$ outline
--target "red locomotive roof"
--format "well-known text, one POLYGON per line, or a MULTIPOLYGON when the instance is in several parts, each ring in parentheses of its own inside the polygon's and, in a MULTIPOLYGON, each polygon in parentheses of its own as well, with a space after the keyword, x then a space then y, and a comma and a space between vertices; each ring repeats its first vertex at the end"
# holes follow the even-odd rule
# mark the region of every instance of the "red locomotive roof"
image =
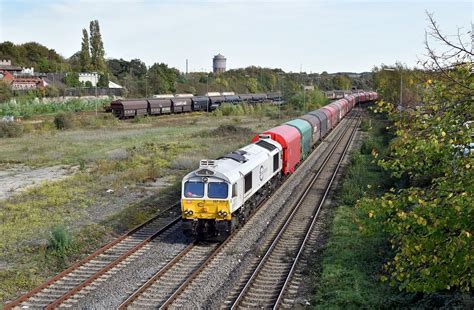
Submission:
MULTIPOLYGON (((287 125, 280 125, 282 126, 275 127, 264 132, 261 135, 268 135, 274 140, 282 145, 283 151, 283 173, 288 174, 294 172, 296 165, 299 163, 301 154, 301 147, 300 143, 301 139, 299 131, 295 128, 291 126, 287 125)), ((252 142, 256 142, 260 139, 260 135, 257 135, 252 139, 252 142)))

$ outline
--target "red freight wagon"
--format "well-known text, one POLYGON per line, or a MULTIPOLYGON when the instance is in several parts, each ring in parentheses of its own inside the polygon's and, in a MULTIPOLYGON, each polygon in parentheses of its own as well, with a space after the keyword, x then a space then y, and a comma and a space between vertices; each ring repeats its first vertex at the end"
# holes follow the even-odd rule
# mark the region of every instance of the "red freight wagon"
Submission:
POLYGON ((329 110, 331 119, 332 127, 333 129, 339 121, 339 115, 338 110, 334 107, 330 105, 327 105, 321 108, 324 109, 329 110))
POLYGON ((356 102, 355 100, 355 96, 351 95, 347 97, 348 100, 350 104, 350 109, 354 108, 356 102))
POLYGON ((301 151, 301 137, 299 131, 294 127, 287 125, 280 125, 282 126, 275 127, 255 136, 252 140, 252 142, 257 142, 260 138, 269 137, 280 144, 283 149, 283 165, 282 170, 284 174, 288 174, 294 172, 297 165, 300 161, 301 151))
POLYGON ((344 113, 344 108, 340 100, 338 100, 334 102, 329 105, 333 107, 337 110, 338 121, 339 121, 343 118, 345 114, 344 113))
POLYGON ((342 99, 338 101, 340 101, 342 106, 343 106, 343 115, 346 115, 350 110, 350 105, 349 101, 345 98, 342 99))

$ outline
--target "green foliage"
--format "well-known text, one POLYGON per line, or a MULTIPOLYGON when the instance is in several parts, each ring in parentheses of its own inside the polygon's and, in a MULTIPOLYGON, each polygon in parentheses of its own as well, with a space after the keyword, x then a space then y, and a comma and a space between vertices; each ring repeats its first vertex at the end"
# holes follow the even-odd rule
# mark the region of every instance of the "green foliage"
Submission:
POLYGON ((90 21, 90 39, 91 61, 91 66, 93 71, 103 73, 107 71, 105 60, 105 52, 103 43, 100 31, 100 28, 98 20, 90 21))
POLYGON ((90 52, 89 37, 88 33, 86 29, 82 29, 83 34, 80 55, 80 61, 81 71, 84 72, 88 72, 91 68, 91 59, 90 52))
POLYGON ((99 76, 99 80, 97 84, 98 87, 107 88, 108 88, 109 81, 108 78, 107 74, 100 74, 99 76))
MULTIPOLYGON (((381 227, 388 233, 396 255, 385 264, 388 278, 392 284, 397 284, 401 289, 412 292, 433 292, 453 289, 470 292, 474 285, 473 257, 474 249, 473 235, 474 209, 474 164, 472 156, 462 156, 458 146, 467 145, 471 140, 472 129, 462 125, 474 115, 474 107, 472 103, 472 90, 463 87, 449 79, 445 80, 440 76, 435 80, 427 80, 423 85, 423 105, 412 112, 399 113, 391 103, 379 102, 374 111, 386 113, 395 123, 395 130, 396 137, 390 147, 390 154, 378 161, 379 165, 388 171, 402 183, 406 184, 405 188, 391 191, 378 198, 365 198, 357 205, 365 213, 364 224, 369 231, 381 227)), ((453 67, 451 74, 460 80, 472 80, 470 63, 453 67)))
POLYGON ((64 83, 69 87, 77 87, 81 86, 81 82, 79 81, 79 77, 78 73, 74 72, 71 72, 67 73, 64 79, 64 83))
MULTIPOLYGON (((316 294, 314 300, 316 308, 320 309, 335 308, 374 308, 395 307, 397 291, 385 283, 377 281, 381 275, 382 266, 386 258, 390 256, 390 249, 386 234, 380 229, 369 235, 365 234, 360 230, 357 222, 359 210, 353 207, 359 199, 365 196, 372 197, 378 195, 383 188, 390 185, 386 173, 374 163, 372 155, 368 154, 354 153, 337 196, 339 205, 335 212, 335 216, 330 229, 330 236, 325 248, 321 265, 321 273, 312 281, 316 287, 316 294)), ((388 145, 384 142, 384 134, 377 130, 372 130, 367 137, 383 151, 388 145)), ((374 127, 384 126, 381 122, 374 120, 374 127)))
POLYGON ((58 88, 52 85, 48 85, 45 89, 45 96, 48 97, 56 97, 60 96, 60 92, 58 88))
POLYGON ((307 91, 300 90, 296 93, 289 99, 287 108, 295 110, 295 113, 300 114, 317 109, 325 105, 329 102, 324 93, 317 89, 313 90, 307 91))
POLYGON ((73 114, 69 113, 62 113, 64 112, 57 114, 54 119, 54 122, 56 129, 61 130, 69 129, 73 127, 73 114))
POLYGON ((347 90, 351 89, 352 83, 351 85, 351 80, 345 75, 337 75, 333 77, 333 84, 335 89, 340 90, 347 90))
POLYGON ((8 138, 21 137, 23 134, 23 125, 20 124, 15 122, 5 121, 0 120, 0 138, 8 138))
POLYGON ((0 80, 0 104, 9 100, 12 96, 12 92, 9 83, 3 80, 0 80))
POLYGON ((92 88, 93 86, 92 82, 90 81, 86 81, 84 85, 86 88, 92 88))
POLYGON ((61 112, 78 112, 95 111, 96 107, 101 110, 106 105, 110 103, 110 99, 94 99, 90 100, 78 99, 74 99, 62 102, 56 101, 50 101, 46 103, 34 100, 28 97, 19 97, 14 100, 16 101, 0 104, 0 115, 12 115, 18 117, 30 117, 34 115, 51 114, 61 112))
POLYGON ((85 160, 81 159, 79 159, 79 169, 80 171, 84 171, 85 169, 85 160))
POLYGON ((174 68, 169 68, 167 64, 161 63, 154 63, 148 71, 148 85, 149 93, 154 94, 173 93, 176 91, 175 84, 178 80, 179 75, 179 71, 174 68))
POLYGON ((360 126, 361 130, 362 131, 366 132, 370 130, 371 129, 371 125, 370 120, 364 119, 363 119, 360 126))
POLYGON ((72 244, 72 238, 71 234, 65 226, 61 225, 56 225, 51 229, 49 237, 49 248, 54 251, 55 251, 57 255, 61 257, 65 257, 72 244))
POLYGON ((8 41, 0 42, 0 59, 8 59, 12 61, 12 65, 28 67, 34 67, 36 72, 51 72, 66 71, 70 70, 70 67, 66 60, 53 49, 49 49, 41 44, 34 42, 30 42, 16 45, 8 41))

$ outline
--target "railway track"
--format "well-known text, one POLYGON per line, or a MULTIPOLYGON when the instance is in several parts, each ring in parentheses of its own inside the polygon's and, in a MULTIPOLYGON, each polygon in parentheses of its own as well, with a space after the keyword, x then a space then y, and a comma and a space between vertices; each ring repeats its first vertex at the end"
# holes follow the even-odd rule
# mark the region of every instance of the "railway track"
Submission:
MULTIPOLYGON (((119 309, 125 309, 154 308, 185 307, 180 299, 186 290, 192 285, 194 280, 200 276, 206 268, 211 269, 221 260, 226 258, 226 253, 235 241, 235 237, 240 230, 245 230, 245 225, 226 239, 222 244, 213 246, 207 245, 202 249, 196 250, 197 245, 190 245, 151 278, 120 305, 119 309)), ((325 159, 326 163, 329 160, 348 131, 350 126, 348 126, 339 137, 335 144, 325 159)), ((315 182, 324 171, 324 163, 313 178, 315 182)), ((255 212, 252 217, 257 213, 255 212)))
POLYGON ((284 295, 297 264, 309 239, 315 237, 312 232, 320 211, 325 202, 337 173, 359 125, 358 117, 349 133, 343 135, 324 162, 322 169, 315 174, 291 214, 282 226, 265 253, 256 266, 242 283, 241 289, 237 290, 238 296, 233 296, 227 301, 226 306, 232 309, 249 308, 276 308, 282 306, 292 306, 284 302, 284 295))
POLYGON ((102 247, 96 251, 21 297, 6 305, 3 309, 41 308, 52 309, 62 306, 71 306, 70 299, 74 299, 74 295, 80 295, 95 284, 107 278, 110 271, 119 269, 127 264, 146 251, 150 246, 151 241, 177 227, 181 217, 176 215, 175 211, 177 202, 149 220, 102 247))

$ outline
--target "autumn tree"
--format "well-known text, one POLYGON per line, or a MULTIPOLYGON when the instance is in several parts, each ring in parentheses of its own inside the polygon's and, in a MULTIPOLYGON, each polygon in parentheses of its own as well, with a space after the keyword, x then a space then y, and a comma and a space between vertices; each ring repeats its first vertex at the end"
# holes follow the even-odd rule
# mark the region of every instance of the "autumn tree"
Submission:
MULTIPOLYGON (((470 291, 474 286, 474 226, 474 157, 469 154, 469 145, 472 141, 473 126, 468 122, 473 120, 474 112, 473 98, 474 90, 474 80, 472 74, 472 64, 469 60, 473 55, 466 41, 467 33, 464 37, 459 31, 455 41, 450 41, 451 36, 443 34, 432 15, 428 13, 429 27, 426 44, 427 58, 422 63, 431 76, 421 86, 420 104, 412 111, 397 112, 396 104, 380 101, 375 108, 375 112, 387 114, 394 124, 395 138, 391 144, 389 156, 379 159, 378 163, 403 185, 377 198, 364 198, 357 205, 365 215, 365 228, 381 228, 389 234, 394 254, 385 264, 386 275, 382 277, 404 290, 412 292, 433 292, 451 290, 470 291), (433 38, 447 48, 445 52, 437 53, 431 48, 433 38)), ((378 155, 375 149, 372 153, 376 159, 378 155)))

